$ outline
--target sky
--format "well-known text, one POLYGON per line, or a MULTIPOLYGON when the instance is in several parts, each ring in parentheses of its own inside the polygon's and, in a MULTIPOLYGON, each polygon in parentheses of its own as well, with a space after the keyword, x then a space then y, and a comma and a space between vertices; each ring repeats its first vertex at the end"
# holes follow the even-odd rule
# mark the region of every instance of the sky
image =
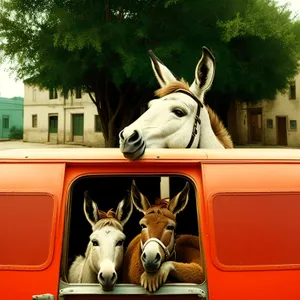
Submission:
MULTIPOLYGON (((24 86, 22 82, 23 81, 16 81, 15 78, 15 74, 10 74, 7 70, 8 66, 7 64, 4 64, 0 65, 0 97, 5 97, 10 98, 15 96, 19 96, 24 97, 24 86)), ((298 14, 298 18, 300 18, 300 0, 277 0, 277 2, 281 5, 287 3, 289 3, 289 8, 294 14, 298 14)))

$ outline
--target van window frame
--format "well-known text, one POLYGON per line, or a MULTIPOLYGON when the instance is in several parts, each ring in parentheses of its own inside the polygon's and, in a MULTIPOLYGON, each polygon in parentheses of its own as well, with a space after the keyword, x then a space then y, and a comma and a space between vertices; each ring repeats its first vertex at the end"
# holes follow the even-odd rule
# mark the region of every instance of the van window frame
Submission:
POLYGON ((64 227, 64 236, 62 248, 60 280, 60 296, 65 296, 82 294, 92 295, 97 294, 126 295, 150 295, 143 287, 132 284, 117 283, 115 286, 113 291, 107 292, 103 292, 101 288, 99 290, 99 284, 68 283, 67 277, 68 273, 69 238, 70 233, 72 200, 72 194, 74 186, 78 180, 85 178, 94 177, 153 177, 180 177, 188 180, 194 189, 198 231, 199 235, 199 241, 201 252, 202 265, 205 278, 204 282, 200 284, 188 283, 166 283, 155 292, 154 295, 187 295, 198 295, 204 298, 207 297, 207 276, 203 241, 201 231, 201 222, 199 213, 201 204, 199 200, 202 192, 198 190, 195 182, 195 178, 189 174, 181 172, 152 173, 148 172, 143 173, 139 172, 134 173, 130 172, 122 174, 108 173, 93 172, 88 174, 87 173, 80 175, 73 179, 67 189, 67 196, 64 227))

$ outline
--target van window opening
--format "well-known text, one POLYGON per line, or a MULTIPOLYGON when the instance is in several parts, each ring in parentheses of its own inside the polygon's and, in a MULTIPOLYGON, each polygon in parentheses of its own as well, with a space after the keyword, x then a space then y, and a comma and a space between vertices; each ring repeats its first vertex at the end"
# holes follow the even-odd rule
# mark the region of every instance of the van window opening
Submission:
MULTIPOLYGON (((99 209, 106 212, 110 209, 116 210, 120 202, 131 188, 133 179, 141 193, 146 196, 151 204, 154 204, 155 199, 173 197, 182 190, 188 181, 190 188, 188 201, 185 209, 176 216, 176 235, 189 234, 199 236, 196 197, 196 192, 192 181, 185 177, 177 175, 169 176, 164 174, 161 176, 102 176, 97 175, 81 177, 74 182, 70 190, 68 212, 65 236, 63 261, 61 271, 61 278, 63 282, 68 283, 68 272, 77 255, 84 255, 92 232, 91 225, 87 220, 83 208, 85 191, 88 191, 90 197, 97 205, 99 209)), ((142 231, 139 222, 144 215, 134 207, 132 213, 128 221, 124 226, 124 233, 126 236, 124 243, 124 254, 128 245, 132 240, 136 236, 142 231)), ((122 283, 122 278, 118 278, 117 284, 122 283)), ((171 282, 175 284, 176 280, 171 282)))

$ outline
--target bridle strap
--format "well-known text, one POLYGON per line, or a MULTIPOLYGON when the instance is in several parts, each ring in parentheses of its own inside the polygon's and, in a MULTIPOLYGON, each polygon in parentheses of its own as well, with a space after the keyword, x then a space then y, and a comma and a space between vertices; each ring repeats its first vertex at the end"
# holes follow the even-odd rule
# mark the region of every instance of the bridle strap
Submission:
MULTIPOLYGON (((197 109, 192 133, 191 138, 186 148, 191 148, 191 147, 198 132, 197 129, 198 123, 201 124, 200 115, 200 109, 203 108, 203 104, 201 102, 193 93, 183 89, 179 89, 174 92, 182 93, 189 96, 194 100, 196 101, 197 105, 197 109)), ((198 143, 197 148, 200 148, 200 137, 198 143)))
POLYGON ((167 248, 159 239, 155 238, 149 238, 142 246, 142 242, 141 241, 141 246, 142 252, 143 252, 147 244, 151 242, 155 242, 160 245, 163 250, 165 254, 165 260, 167 260, 171 258, 175 252, 175 245, 174 243, 174 247, 171 253, 169 251, 167 248))

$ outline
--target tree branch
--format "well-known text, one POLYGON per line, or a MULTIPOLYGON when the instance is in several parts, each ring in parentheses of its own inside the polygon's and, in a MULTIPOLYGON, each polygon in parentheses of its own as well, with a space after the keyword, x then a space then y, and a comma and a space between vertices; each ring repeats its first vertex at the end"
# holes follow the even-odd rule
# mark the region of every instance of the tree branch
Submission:
POLYGON ((108 88, 108 83, 109 82, 105 81, 104 88, 104 100, 106 104, 108 115, 108 121, 109 123, 112 117, 112 110, 109 99, 108 90, 109 86, 108 88))
POLYGON ((97 106, 97 103, 94 97, 92 96, 91 91, 88 91, 89 96, 94 104, 97 106))
POLYGON ((124 21, 124 9, 121 7, 120 6, 119 13, 119 18, 121 22, 124 21))
POLYGON ((105 0, 105 6, 106 20, 107 23, 110 22, 110 11, 109 4, 109 0, 105 0))
POLYGON ((114 122, 121 109, 124 104, 124 100, 129 91, 131 87, 131 84, 129 84, 125 92, 121 93, 123 92, 120 90, 119 91, 120 98, 119 96, 119 102, 117 108, 115 112, 112 116, 111 118, 111 122, 114 122))

